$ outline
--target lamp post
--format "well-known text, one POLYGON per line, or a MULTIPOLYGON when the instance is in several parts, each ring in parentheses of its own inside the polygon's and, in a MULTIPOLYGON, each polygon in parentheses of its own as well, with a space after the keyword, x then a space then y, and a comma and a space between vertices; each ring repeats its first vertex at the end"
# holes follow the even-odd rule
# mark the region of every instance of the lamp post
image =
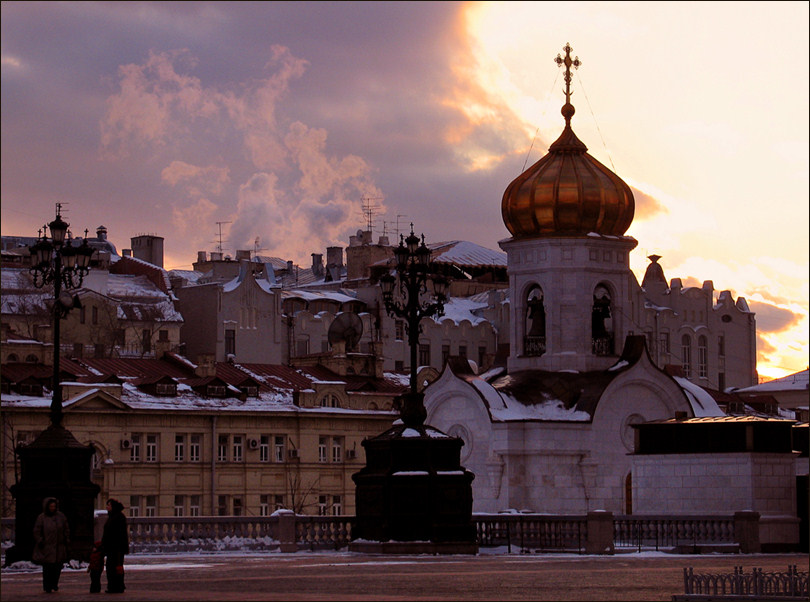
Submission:
POLYGON ((89 265, 93 250, 87 243, 87 230, 81 246, 73 246, 73 241, 68 224, 61 218, 61 204, 57 204, 55 219, 40 230, 40 237, 34 245, 29 247, 32 260, 30 270, 35 287, 42 288, 53 283, 53 367, 52 400, 50 408, 50 420, 55 427, 62 424, 62 391, 59 385, 60 344, 60 324, 71 308, 82 307, 77 296, 71 297, 68 291, 80 287, 89 270, 89 265), (49 229, 51 237, 46 236, 49 229))
POLYGON ((423 402, 424 396, 417 388, 417 353, 421 319, 443 314, 448 281, 442 276, 431 273, 431 253, 422 239, 415 235, 411 224, 411 233, 394 250, 395 263, 394 274, 385 274, 380 280, 383 301, 389 315, 404 318, 407 326, 411 360, 409 391, 398 398, 401 419, 385 432, 361 442, 366 454, 366 466, 352 476, 356 486, 356 520, 352 528, 353 540, 348 548, 353 551, 380 553, 477 553, 475 526, 471 519, 473 474, 460 465, 460 452, 464 442, 459 438, 450 436, 425 423, 427 413, 423 402), (431 287, 434 299, 430 298, 431 287))
POLYGON ((87 559, 94 540, 93 525, 95 499, 101 488, 91 481, 91 462, 96 449, 91 445, 82 445, 63 425, 62 393, 60 381, 60 323, 72 308, 81 307, 78 296, 71 296, 69 291, 80 286, 88 272, 93 249, 87 244, 87 232, 81 245, 75 246, 67 223, 61 218, 61 205, 57 203, 55 219, 44 227, 37 242, 30 247, 31 261, 30 272, 37 289, 53 284, 53 377, 50 410, 50 425, 30 444, 18 445, 15 449, 20 461, 19 481, 9 488, 16 501, 15 524, 15 545, 6 552, 7 563, 31 558, 33 547, 33 525, 42 508, 42 500, 52 495, 60 500, 60 508, 67 517, 71 534, 70 558, 87 559))
POLYGON ((411 223, 411 232, 407 238, 401 238, 399 245, 394 251, 396 277, 389 273, 380 277, 380 285, 386 310, 389 315, 405 318, 410 352, 410 392, 403 396, 404 402, 401 411, 402 421, 409 426, 419 426, 423 424, 426 417, 422 394, 417 391, 417 373, 418 343, 421 320, 432 315, 442 315, 446 299, 447 281, 444 276, 431 274, 430 269, 431 252, 424 243, 424 234, 421 239, 415 235, 411 223), (433 302, 425 298, 429 294, 428 284, 431 280, 435 298, 433 302))

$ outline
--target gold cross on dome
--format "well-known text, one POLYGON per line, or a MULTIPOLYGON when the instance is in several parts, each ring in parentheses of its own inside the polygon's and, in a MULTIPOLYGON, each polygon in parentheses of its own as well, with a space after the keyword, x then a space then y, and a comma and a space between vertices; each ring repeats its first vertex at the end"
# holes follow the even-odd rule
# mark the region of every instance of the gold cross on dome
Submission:
POLYGON ((572 60, 570 55, 572 50, 570 44, 566 43, 563 49, 566 57, 562 58, 559 53, 554 61, 560 66, 565 65, 565 71, 564 76, 565 86, 566 104, 570 104, 570 99, 571 93, 570 89, 571 77, 571 69, 572 65, 576 70, 583 63, 576 57, 572 60))

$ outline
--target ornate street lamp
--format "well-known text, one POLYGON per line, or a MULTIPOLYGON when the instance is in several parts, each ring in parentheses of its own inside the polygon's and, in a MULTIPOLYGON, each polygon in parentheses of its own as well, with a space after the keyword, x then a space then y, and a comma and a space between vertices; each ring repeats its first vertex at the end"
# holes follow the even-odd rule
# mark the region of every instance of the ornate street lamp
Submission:
POLYGON ((385 432, 361 442, 366 454, 366 466, 352 476, 356 486, 356 520, 352 528, 351 551, 381 553, 477 553, 475 528, 471 518, 473 474, 460 465, 460 452, 464 442, 459 438, 450 436, 425 423, 424 395, 417 389, 417 353, 421 319, 435 315, 442 315, 446 301, 447 281, 443 276, 431 273, 431 253, 422 239, 415 235, 411 224, 411 233, 393 251, 395 263, 394 269, 380 278, 382 298, 389 316, 404 318, 407 326, 411 362, 409 391, 398 398, 401 419, 385 432))
POLYGON ((401 238, 399 245, 394 251, 396 263, 395 267, 396 277, 388 272, 379 279, 383 299, 387 313, 393 317, 400 317, 405 319, 410 351, 410 392, 403 396, 403 405, 401 409, 402 421, 409 426, 421 426, 424 422, 426 412, 422 401, 423 395, 417 391, 417 354, 421 319, 435 315, 443 315, 444 304, 446 300, 447 282, 444 276, 431 274, 430 269, 431 252, 424 243, 424 234, 421 240, 415 235, 411 223, 411 232, 407 238, 401 238), (428 282, 432 282, 433 293, 435 301, 429 299, 428 282))
POLYGON ((101 488, 90 480, 92 459, 96 449, 91 445, 82 445, 63 425, 62 392, 60 380, 60 323, 72 308, 81 307, 78 296, 71 296, 70 290, 80 287, 88 272, 93 249, 87 244, 87 230, 82 243, 76 247, 67 223, 61 218, 61 204, 56 204, 56 218, 42 229, 36 243, 29 248, 31 257, 30 273, 37 288, 53 285, 53 364, 52 397, 50 408, 50 425, 30 444, 17 446, 15 450, 20 459, 20 473, 18 482, 9 487, 16 501, 15 524, 15 545, 6 552, 7 563, 30 559, 33 548, 33 526, 45 497, 54 496, 60 500, 60 508, 68 518, 71 534, 71 558, 87 559, 94 540, 93 523, 95 499, 101 488))
POLYGON ((57 203, 56 218, 40 230, 40 237, 34 245, 29 247, 32 263, 30 270, 34 284, 38 289, 53 284, 53 372, 51 412, 50 417, 53 425, 60 426, 62 419, 62 392, 59 383, 60 343, 60 324, 72 307, 80 308, 81 304, 77 296, 71 296, 68 291, 80 287, 89 270, 89 265, 93 250, 87 243, 87 229, 81 246, 74 246, 72 235, 68 229, 70 225, 61 218, 61 204, 57 203), (49 229, 51 237, 46 236, 49 229))

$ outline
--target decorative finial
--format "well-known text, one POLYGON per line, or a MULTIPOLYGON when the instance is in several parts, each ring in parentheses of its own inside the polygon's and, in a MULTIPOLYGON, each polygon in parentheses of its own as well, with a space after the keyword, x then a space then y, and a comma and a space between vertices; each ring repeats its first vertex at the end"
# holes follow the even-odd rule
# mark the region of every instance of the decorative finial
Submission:
POLYGON ((555 60, 559 67, 565 65, 565 71, 564 75, 566 102, 561 111, 566 120, 566 126, 570 125, 570 120, 575 112, 574 106, 570 104, 570 98, 572 93, 570 88, 571 80, 571 67, 577 68, 583 63, 576 57, 572 60, 570 55, 572 50, 570 44, 566 43, 563 49, 566 53, 564 58, 558 54, 555 60))

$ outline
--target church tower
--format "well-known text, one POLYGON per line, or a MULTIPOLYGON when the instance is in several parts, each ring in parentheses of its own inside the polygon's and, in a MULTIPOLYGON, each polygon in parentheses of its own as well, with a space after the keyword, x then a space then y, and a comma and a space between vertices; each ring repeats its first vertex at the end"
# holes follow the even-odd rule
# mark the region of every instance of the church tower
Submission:
POLYGON ((587 153, 587 147, 574 134, 570 123, 575 111, 571 101, 571 67, 578 68, 581 64, 578 57, 571 59, 571 45, 565 44, 565 57, 556 56, 557 65, 564 66, 565 100, 561 112, 565 120, 564 130, 546 155, 515 179, 506 189, 502 201, 502 218, 512 237, 498 243, 507 254, 512 316, 508 370, 586 371, 607 369, 616 362, 621 353, 625 335, 632 329, 632 294, 635 281, 629 266, 629 253, 638 244, 635 239, 624 235, 634 217, 634 199, 630 187, 615 174, 587 153))

